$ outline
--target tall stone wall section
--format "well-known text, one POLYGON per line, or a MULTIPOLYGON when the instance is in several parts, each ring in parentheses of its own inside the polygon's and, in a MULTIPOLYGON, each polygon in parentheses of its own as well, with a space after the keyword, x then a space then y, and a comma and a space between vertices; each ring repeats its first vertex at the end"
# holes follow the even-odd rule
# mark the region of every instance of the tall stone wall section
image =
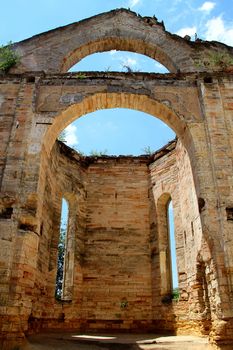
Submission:
MULTIPOLYGON (((181 145, 174 142, 167 154, 153 161, 148 157, 123 157, 89 158, 83 159, 74 151, 61 144, 55 144, 51 154, 51 161, 46 173, 46 183, 37 262, 37 272, 33 297, 33 305, 29 320, 29 333, 45 329, 70 329, 101 330, 105 329, 118 330, 136 330, 179 331, 184 333, 191 330, 198 333, 203 332, 203 322, 199 315, 192 316, 193 309, 189 309, 189 298, 194 297, 189 292, 188 281, 195 279, 196 271, 192 271, 189 265, 195 266, 196 253, 191 248, 199 233, 200 226, 192 229, 191 220, 186 213, 190 212, 194 217, 198 212, 197 205, 189 160, 187 154, 181 145), (169 193, 173 201, 176 238, 176 249, 179 277, 179 286, 181 293, 179 301, 163 301, 171 292, 171 287, 164 292, 161 287, 165 279, 170 280, 171 276, 162 275, 162 262, 160 253, 163 249, 162 241, 167 241, 166 251, 169 255, 168 232, 160 231, 158 201, 164 193, 169 193), (74 245, 69 248, 69 255, 74 254, 72 269, 73 273, 69 298, 59 301, 55 299, 55 285, 57 266, 57 250, 59 235, 62 198, 66 198, 69 204, 69 222, 68 239, 72 241, 69 232, 75 237, 74 245), (187 220, 191 228, 185 239, 183 227, 187 228, 187 224, 187 220), (189 244, 189 250, 185 252, 185 244, 189 244), (176 185, 179 176, 180 186, 176 185), (188 270, 190 275, 186 276, 188 270)), ((199 306, 198 296, 194 296, 195 302, 199 306)))
POLYGON ((39 265, 35 287, 36 292, 29 326, 31 331, 42 329, 81 328, 90 329, 141 329, 151 329, 152 322, 151 287, 150 248, 148 182, 148 159, 118 158, 94 160, 89 165, 87 161, 79 161, 76 153, 76 160, 65 146, 57 145, 52 152, 53 161, 47 173, 46 190, 43 214, 43 222, 50 223, 48 231, 43 224, 43 233, 40 238, 38 260, 39 265), (70 207, 69 218, 69 227, 74 220, 73 229, 75 237, 74 250, 74 273, 72 289, 69 300, 57 301, 54 296, 55 292, 55 286, 57 255, 52 252, 57 250, 59 235, 59 222, 62 196, 67 199, 70 207), (64 148, 68 156, 63 155, 64 148), (71 209, 75 203, 75 211, 71 209))
POLYGON ((157 225, 157 233, 155 230, 153 245, 152 275, 153 305, 154 318, 157 319, 158 324, 166 325, 170 330, 172 328, 180 333, 184 333, 188 330, 193 333, 202 331, 203 334, 208 333, 210 326, 210 322, 206 315, 209 304, 205 305, 203 300, 199 298, 200 289, 204 292, 201 284, 198 290, 193 290, 193 285, 197 283, 196 259, 201 246, 202 230, 198 205, 189 157, 186 151, 179 141, 177 146, 170 151, 167 155, 159 158, 150 164, 151 182, 152 189, 151 194, 152 206, 156 215, 151 214, 152 222, 152 226, 157 225), (172 277, 169 274, 170 255, 168 233, 169 228, 168 217, 168 204, 171 199, 173 208, 178 276, 180 295, 179 302, 173 301, 171 304, 161 303, 161 295, 166 296, 171 288, 171 286, 165 282, 172 277))

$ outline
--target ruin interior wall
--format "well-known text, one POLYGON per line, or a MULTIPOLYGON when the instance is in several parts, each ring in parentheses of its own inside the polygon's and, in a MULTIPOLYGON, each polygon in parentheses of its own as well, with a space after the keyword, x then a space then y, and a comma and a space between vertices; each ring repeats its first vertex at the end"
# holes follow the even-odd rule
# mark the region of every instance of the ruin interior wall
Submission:
MULTIPOLYGON (((203 322, 202 311, 206 309, 206 305, 199 306, 201 302, 198 293, 193 292, 193 285, 196 284, 196 257, 200 248, 202 236, 202 232, 198 204, 190 162, 187 152, 179 140, 175 148, 166 155, 156 160, 149 165, 151 176, 152 194, 152 202, 155 208, 157 223, 157 231, 154 235, 152 268, 153 304, 154 319, 160 320, 160 324, 167 324, 168 328, 173 328, 180 333, 187 332, 188 328, 194 332, 208 332, 210 324, 208 318, 203 322), (179 303, 173 302, 170 308, 165 304, 161 302, 161 295, 166 296, 171 288, 171 275, 169 275, 170 254, 169 247, 169 240, 166 236, 168 229, 167 215, 168 205, 171 199, 174 215, 175 234, 178 277, 180 294, 179 303)), ((151 224, 155 225, 153 219, 151 224)))
MULTIPOLYGON (((188 279, 193 281, 196 271, 187 268, 187 260, 196 259, 196 253, 192 248, 198 234, 198 228, 192 228, 191 220, 198 212, 189 159, 181 143, 174 143, 173 149, 162 157, 151 162, 148 157, 111 157, 82 160, 76 153, 60 143, 55 145, 52 151, 50 165, 47 170, 44 202, 39 243, 37 273, 32 311, 29 322, 30 331, 49 328, 119 329, 156 329, 162 331, 175 331, 179 328, 202 332, 202 325, 200 315, 193 317, 188 303, 190 296, 188 286, 188 279), (159 198, 169 192, 173 202, 176 237, 176 249, 181 296, 179 301, 163 300, 172 293, 171 274, 163 275, 162 270, 161 252, 165 249, 170 264, 169 242, 167 228, 161 230, 162 223, 158 217, 162 214, 158 205, 159 198), (62 197, 67 199, 70 208, 68 238, 72 245, 68 247, 71 267, 73 275, 64 278, 70 282, 69 294, 65 293, 61 301, 55 300, 55 287, 61 206, 62 197), (184 230, 188 225, 190 229, 184 238, 184 230), (189 244, 189 250, 184 251, 184 244, 189 244), (167 290, 162 289, 166 278, 167 290), (190 217, 183 214, 189 211, 190 217), (180 209, 185 205, 187 210, 180 209), (177 187, 178 176, 180 183, 177 187), (188 277, 186 271, 190 273, 188 277)), ((167 222, 166 207, 164 213, 167 222)))
POLYGON ((147 159, 121 158, 94 160, 89 164, 66 155, 60 151, 66 146, 56 145, 52 151, 50 167, 46 176, 47 180, 43 217, 45 222, 51 222, 50 228, 43 225, 44 232, 40 238, 39 251, 39 258, 44 267, 38 269, 36 284, 38 293, 36 297, 31 319, 32 327, 66 328, 83 327, 87 329, 102 329, 106 328, 115 329, 135 329, 151 327, 152 314, 151 303, 150 233, 149 226, 148 172, 147 159), (59 217, 62 196, 66 198, 70 207, 74 206, 74 210, 70 209, 68 239, 70 234, 75 234, 74 249, 73 281, 69 300, 55 301, 56 256, 53 252, 53 248, 57 249, 59 230, 59 217), (74 224, 70 227, 72 220, 74 224), (46 250, 42 253, 44 246, 46 250), (45 273, 47 278, 45 283, 45 273))

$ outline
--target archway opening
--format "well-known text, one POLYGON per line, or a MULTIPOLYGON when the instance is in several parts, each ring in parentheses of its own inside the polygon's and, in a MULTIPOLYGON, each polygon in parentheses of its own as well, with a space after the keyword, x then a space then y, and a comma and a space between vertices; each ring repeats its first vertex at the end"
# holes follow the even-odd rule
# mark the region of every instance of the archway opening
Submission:
MULTIPOLYGON (((100 327, 104 326, 105 322, 112 322, 111 325, 124 324, 129 316, 131 320, 136 320, 138 316, 136 304, 143 308, 148 325, 157 315, 158 309, 162 318, 166 318, 163 307, 163 298, 168 291, 161 292, 161 282, 156 280, 160 274, 161 258, 165 257, 169 244, 168 232, 166 230, 166 244, 161 248, 160 234, 157 221, 160 216, 159 211, 153 210, 162 191, 172 194, 164 197, 164 216, 167 228, 167 202, 175 192, 176 206, 184 204, 179 201, 187 201, 189 193, 185 193, 184 199, 180 194, 182 187, 188 188, 187 184, 179 183, 179 175, 185 181, 191 178, 192 174, 188 155, 180 141, 175 141, 150 157, 82 157, 58 143, 53 146, 56 136, 66 127, 75 120, 82 121, 89 117, 94 122, 95 116, 93 112, 99 109, 105 110, 104 120, 108 120, 108 114, 113 107, 119 117, 120 108, 133 109, 146 113, 147 120, 152 120, 148 114, 157 117, 171 127, 191 149, 189 130, 185 126, 185 121, 166 105, 144 95, 121 93, 108 93, 104 92, 83 98, 80 103, 73 104, 60 113, 46 133, 44 141, 42 169, 49 168, 47 176, 44 172, 40 178, 41 182, 56 181, 52 196, 56 197, 56 185, 61 193, 69 193, 75 200, 72 211, 72 248, 73 256, 69 271, 72 276, 72 298, 66 299, 71 303, 66 312, 74 305, 78 314, 82 313, 79 302, 85 296, 85 306, 90 314, 90 320, 100 318, 100 327), (135 294, 139 282, 142 295, 147 295, 146 299, 139 300, 140 296, 135 294), (98 299, 93 310, 93 294, 98 299), (102 290, 99 285, 109 286, 102 290), (153 282, 150 273, 154 274, 155 279, 153 282), (113 301, 113 294, 119 299, 113 301), (59 174, 55 181, 54 173, 59 174), (144 281, 138 282, 142 275, 144 281), (119 284, 122 288, 118 294, 119 284)), ((179 274, 184 275, 185 266, 183 262, 184 241, 179 240, 178 264, 180 261, 179 274)), ((128 142, 132 143, 135 136, 132 127, 133 122, 131 119, 131 132, 128 142)), ((186 276, 182 281, 182 290, 186 290, 186 276)), ((183 227, 179 227, 179 237, 183 236, 183 227)), ((170 317, 174 317, 174 310, 170 309, 170 317)), ((166 265, 170 259, 164 259, 166 265)), ((121 142, 118 136, 116 141, 121 142)), ((173 285, 170 279, 168 284, 173 285)), ((153 138, 157 137, 152 132, 153 138)), ((100 128, 104 125, 100 122, 100 128)), ((97 146, 93 141, 93 147, 97 146)))
POLYGON ((193 144, 192 137, 183 117, 181 118, 165 104, 159 102, 145 95, 141 95, 128 93, 110 93, 102 92, 82 98, 82 103, 73 104, 59 113, 54 123, 48 129, 43 140, 43 145, 47 155, 49 155, 56 139, 63 129, 65 128, 74 121, 84 115, 99 110, 117 108, 125 108, 143 112, 158 118, 164 122, 167 126, 171 128, 187 147, 187 151, 192 153, 192 148, 193 144))
POLYGON ((108 72, 110 71, 135 73, 140 72, 161 73, 169 73, 169 70, 163 65, 154 59, 147 56, 141 54, 123 51, 111 50, 111 51, 99 53, 96 53, 89 55, 73 66, 69 70, 69 72, 74 72, 97 71, 108 72))
MULTIPOLYGON (((70 52, 64 57, 60 68, 61 72, 65 72, 70 70, 70 68, 74 66, 84 58, 90 55, 95 54, 106 52, 110 52, 111 55, 117 51, 124 51, 129 53, 133 53, 143 55, 156 61, 165 67, 171 72, 177 72, 178 69, 172 58, 170 57, 168 53, 161 49, 158 45, 154 45, 150 43, 137 39, 128 38, 120 37, 111 37, 107 38, 103 38, 99 40, 90 42, 70 52)), ((108 68, 108 64, 105 68, 108 68)))
POLYGON ((73 148, 83 155, 93 155, 97 154, 114 155, 126 155, 137 156, 143 154, 153 154, 157 149, 161 148, 176 136, 172 129, 167 126, 164 122, 145 113, 130 109, 116 108, 112 109, 102 110, 90 113, 76 120, 64 129, 59 139, 64 141, 69 147, 73 148))

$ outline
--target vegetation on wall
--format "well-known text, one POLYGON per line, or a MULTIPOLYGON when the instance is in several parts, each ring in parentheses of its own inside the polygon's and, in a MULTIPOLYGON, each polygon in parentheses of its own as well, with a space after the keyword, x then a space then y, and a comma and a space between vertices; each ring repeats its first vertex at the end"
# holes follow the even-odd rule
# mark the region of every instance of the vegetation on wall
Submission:
MULTIPOLYGON (((106 149, 102 150, 98 150, 94 149, 90 151, 90 155, 89 156, 96 157, 100 157, 108 154, 108 150, 106 149)), ((57 140, 63 142, 63 143, 67 143, 67 133, 65 129, 58 135, 57 140)), ((85 154, 76 147, 74 146, 72 146, 72 150, 73 149, 77 152, 78 152, 80 156, 87 156, 86 154, 85 154)))
POLYGON ((151 149, 151 147, 150 146, 146 146, 142 148, 143 154, 148 155, 153 155, 155 152, 155 150, 151 149))
POLYGON ((76 78, 81 80, 86 78, 86 75, 82 73, 79 73, 75 75, 75 79, 76 78))
POLYGON ((230 54, 221 52, 217 52, 211 51, 206 58, 202 61, 198 60, 196 61, 196 65, 197 67, 201 67, 203 65, 207 68, 213 69, 218 68, 226 69, 227 67, 232 66, 233 66, 233 58, 230 54))
POLYGON ((222 53, 218 53, 219 52, 215 53, 211 53, 210 56, 209 61, 211 66, 219 66, 225 68, 231 65, 233 65, 233 57, 232 57, 228 54, 222 53))
POLYGON ((172 300, 178 301, 180 297, 180 293, 179 288, 174 288, 172 292, 172 300))
POLYGON ((90 151, 90 156, 96 157, 100 157, 106 155, 107 155, 108 151, 107 149, 102 150, 98 150, 94 149, 90 151))
POLYGON ((9 69, 13 66, 19 61, 19 57, 16 52, 12 49, 11 44, 11 42, 10 42, 5 46, 0 46, 0 71, 5 73, 9 71, 9 69))
POLYGON ((175 288, 171 291, 172 292, 167 294, 162 297, 161 301, 163 304, 167 304, 167 305, 172 303, 173 301, 178 302, 180 297, 180 292, 179 288, 175 288))

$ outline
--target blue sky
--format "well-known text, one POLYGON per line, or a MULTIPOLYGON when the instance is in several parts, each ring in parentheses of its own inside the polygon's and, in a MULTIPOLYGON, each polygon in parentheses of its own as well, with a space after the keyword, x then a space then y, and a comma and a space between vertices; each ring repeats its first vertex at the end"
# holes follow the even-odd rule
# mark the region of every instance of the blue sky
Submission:
POLYGON ((176 33, 187 27, 193 33, 197 32, 198 36, 203 38, 228 41, 229 45, 233 40, 233 0, 215 0, 211 1, 193 0, 93 0, 87 0, 83 1, 77 0, 40 0, 36 1, 24 0, 13 0, 1 2, 0 41, 3 44, 9 41, 18 41, 47 30, 81 20, 88 17, 117 8, 125 7, 130 9, 143 15, 151 16, 155 15, 160 20, 164 20, 167 29, 171 32, 176 33))
MULTIPOLYGON (((15 0, 1 3, 0 44, 5 44, 11 41, 16 42, 45 31, 90 17, 99 13, 122 7, 130 9, 144 16, 156 16, 159 20, 163 20, 168 31, 184 36, 188 34, 194 39, 194 34, 203 39, 221 41, 233 46, 233 0, 217 0, 213 1, 193 0, 93 0, 40 0, 36 1, 22 0, 15 0)), ((154 151, 176 136, 172 130, 160 121, 141 112, 119 109, 99 111, 81 118, 67 128, 67 144, 88 154, 92 150, 107 150, 107 154, 131 154, 135 155, 143 153, 143 149, 149 145, 154 151)), ((85 58, 70 70, 72 71, 99 70, 126 71, 128 66, 135 71, 158 72, 166 73, 166 69, 157 62, 144 56, 126 52, 117 52, 113 50, 111 52, 95 54, 85 58)))

